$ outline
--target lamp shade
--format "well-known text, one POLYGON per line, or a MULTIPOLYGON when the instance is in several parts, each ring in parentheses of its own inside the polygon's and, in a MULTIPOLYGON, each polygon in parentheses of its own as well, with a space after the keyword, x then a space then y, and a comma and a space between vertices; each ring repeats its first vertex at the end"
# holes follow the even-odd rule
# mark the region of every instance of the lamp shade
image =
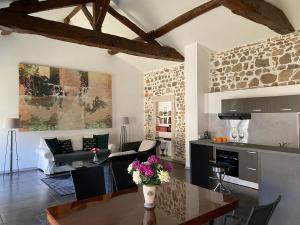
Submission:
POLYGON ((3 125, 2 127, 8 129, 20 128, 20 122, 18 118, 8 118, 4 120, 3 125))
POLYGON ((129 118, 127 117, 121 117, 121 123, 122 125, 126 125, 129 124, 129 118))

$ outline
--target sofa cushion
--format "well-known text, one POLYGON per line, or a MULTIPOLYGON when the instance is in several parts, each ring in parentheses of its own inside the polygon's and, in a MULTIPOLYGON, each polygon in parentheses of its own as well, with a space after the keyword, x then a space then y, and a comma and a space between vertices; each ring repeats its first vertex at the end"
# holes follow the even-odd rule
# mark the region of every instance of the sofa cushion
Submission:
POLYGON ((84 138, 82 139, 83 145, 83 151, 89 151, 93 148, 96 147, 96 142, 94 138, 84 138))
POLYGON ((138 150, 138 152, 141 152, 146 151, 151 149, 156 145, 156 141, 152 140, 143 140, 138 150))
POLYGON ((93 136, 96 142, 96 147, 100 148, 101 149, 108 149, 108 146, 109 134, 105 134, 101 135, 95 135, 93 136))
POLYGON ((71 139, 66 139, 68 140, 59 140, 60 146, 61 144, 62 152, 63 153, 69 153, 73 152, 73 148, 71 139))
POLYGON ((50 150, 53 154, 53 155, 57 154, 61 154, 63 151, 63 149, 62 149, 60 144, 57 138, 53 138, 51 139, 45 139, 45 141, 50 150))

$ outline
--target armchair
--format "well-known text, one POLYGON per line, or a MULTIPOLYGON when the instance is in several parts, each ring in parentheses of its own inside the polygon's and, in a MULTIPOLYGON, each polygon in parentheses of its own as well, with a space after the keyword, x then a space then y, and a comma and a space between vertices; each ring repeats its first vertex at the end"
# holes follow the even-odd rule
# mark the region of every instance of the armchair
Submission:
POLYGON ((156 150, 159 146, 161 143, 160 141, 156 140, 144 140, 141 142, 136 142, 126 143, 123 148, 123 151, 126 151, 133 150, 137 152, 137 159, 142 162, 147 160, 151 155, 156 155, 156 150))

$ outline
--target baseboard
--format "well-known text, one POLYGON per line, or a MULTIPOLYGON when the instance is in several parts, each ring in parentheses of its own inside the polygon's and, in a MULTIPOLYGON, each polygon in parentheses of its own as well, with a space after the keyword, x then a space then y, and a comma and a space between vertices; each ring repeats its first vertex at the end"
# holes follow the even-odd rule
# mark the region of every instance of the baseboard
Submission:
POLYGON ((256 190, 260 188, 259 187, 258 183, 251 182, 243 180, 240 179, 235 177, 225 175, 227 176, 224 177, 224 181, 231 183, 232 183, 243 186, 251 188, 256 189, 256 190))

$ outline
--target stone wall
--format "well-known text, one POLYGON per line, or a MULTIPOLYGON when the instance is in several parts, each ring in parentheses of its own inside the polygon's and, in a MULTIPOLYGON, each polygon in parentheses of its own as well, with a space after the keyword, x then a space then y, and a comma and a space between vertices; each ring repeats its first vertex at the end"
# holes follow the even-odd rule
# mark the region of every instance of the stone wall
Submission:
POLYGON ((175 146, 174 151, 174 160, 185 161, 185 103, 184 99, 185 95, 185 88, 184 67, 182 63, 178 65, 174 66, 155 71, 145 74, 144 81, 144 106, 145 118, 144 125, 145 137, 148 139, 155 139, 155 133, 154 128, 156 120, 155 115, 153 101, 153 97, 157 96, 174 95, 175 103, 175 120, 174 118, 175 126, 175 139, 173 142, 175 146))
POLYGON ((221 92, 231 90, 265 87, 283 85, 292 85, 300 83, 300 32, 298 31, 294 33, 269 39, 264 41, 216 53, 211 55, 210 64, 210 77, 209 82, 210 92, 221 92))

